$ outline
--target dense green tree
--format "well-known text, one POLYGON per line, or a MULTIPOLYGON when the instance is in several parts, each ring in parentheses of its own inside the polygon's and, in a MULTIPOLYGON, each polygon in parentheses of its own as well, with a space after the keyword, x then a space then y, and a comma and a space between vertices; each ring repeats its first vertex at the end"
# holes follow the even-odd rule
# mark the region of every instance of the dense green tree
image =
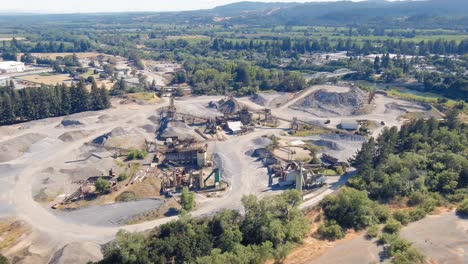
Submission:
POLYGON ((184 187, 181 193, 180 199, 182 208, 187 211, 190 211, 194 209, 196 204, 195 203, 195 195, 192 191, 191 193, 187 187, 184 187))
POLYGON ((375 202, 369 199, 365 191, 359 191, 352 188, 344 188, 335 195, 325 197, 320 203, 321 208, 322 208, 327 219, 335 220, 340 226, 347 228, 362 229, 386 220, 390 214, 387 209, 375 202))
POLYGON ((108 191, 110 187, 109 181, 101 177, 100 178, 99 177, 95 183, 95 187, 97 192, 99 193, 103 193, 108 191))
POLYGON ((144 235, 137 233, 130 233, 123 230, 120 230, 117 234, 115 239, 105 247, 104 254, 104 259, 97 263, 104 264, 111 264, 115 263, 130 264, 136 264, 149 263, 148 254, 146 247, 146 239, 144 235))
POLYGON ((15 116, 13 107, 12 103, 8 94, 6 94, 2 96, 1 101, 1 106, 0 113, 1 123, 7 124, 12 123, 15 121, 15 116))

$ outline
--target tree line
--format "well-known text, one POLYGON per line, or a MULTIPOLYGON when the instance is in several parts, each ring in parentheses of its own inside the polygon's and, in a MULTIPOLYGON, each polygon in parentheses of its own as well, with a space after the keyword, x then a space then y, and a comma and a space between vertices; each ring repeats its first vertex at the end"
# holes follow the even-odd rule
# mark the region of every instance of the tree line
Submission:
POLYGON ((141 264, 150 263, 225 263, 240 264, 263 263, 270 259, 281 261, 286 257, 292 246, 302 241, 309 229, 309 224, 303 214, 299 211, 298 206, 302 198, 300 193, 294 190, 285 192, 280 195, 259 200, 254 196, 245 196, 242 200, 245 211, 245 216, 241 216, 239 212, 234 210, 223 210, 210 217, 194 219, 184 213, 179 220, 168 223, 156 228, 148 235, 120 231, 115 240, 104 249, 104 259, 98 263, 102 264, 111 263, 141 264))
POLYGON ((51 117, 67 115, 80 112, 102 110, 110 107, 110 98, 108 92, 104 87, 98 88, 95 80, 91 86, 90 92, 86 87, 85 83, 81 82, 68 86, 64 84, 60 84, 50 87, 43 85, 35 88, 15 89, 13 81, 7 87, 0 87, 0 124, 5 125, 51 117))
POLYGON ((56 42, 52 41, 46 42, 41 41, 34 43, 36 44, 17 40, 18 39, 13 38, 11 42, 3 41, 1 46, 0 51, 4 60, 12 60, 16 61, 18 53, 49 53, 57 52, 61 53, 66 52, 83 52, 91 50, 92 46, 90 40, 79 39, 75 39, 72 43, 56 42))
POLYGON ((436 54, 441 55, 452 54, 465 55, 468 51, 468 39, 464 39, 458 43, 454 40, 447 40, 441 39, 416 42, 390 39, 373 41, 367 40, 340 39, 334 40, 325 37, 320 39, 295 39, 287 38, 275 40, 261 40, 257 41, 251 40, 239 40, 239 41, 220 38, 213 39, 211 48, 216 51, 239 50, 255 50, 258 52, 267 52, 275 54, 282 52, 291 52, 300 54, 318 52, 324 52, 345 51, 354 55, 366 55, 374 53, 393 53, 424 56, 431 54, 436 54))

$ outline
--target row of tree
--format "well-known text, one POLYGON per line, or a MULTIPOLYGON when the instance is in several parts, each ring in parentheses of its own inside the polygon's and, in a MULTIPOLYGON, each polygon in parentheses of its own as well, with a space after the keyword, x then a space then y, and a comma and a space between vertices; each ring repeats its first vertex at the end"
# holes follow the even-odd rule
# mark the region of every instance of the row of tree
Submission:
POLYGON ((19 40, 13 38, 11 42, 3 41, 0 50, 1 52, 7 54, 3 56, 12 56, 18 53, 44 53, 51 52, 49 53, 60 52, 58 53, 67 52, 85 52, 91 50, 92 46, 91 41, 84 39, 76 39, 71 43, 57 42, 53 41, 45 42, 41 41, 34 43, 27 42, 19 40))
POLYGON ((367 55, 373 53, 395 53, 424 56, 430 54, 436 54, 440 55, 451 54, 465 55, 468 51, 468 39, 464 39, 458 43, 454 40, 449 41, 441 39, 416 42, 390 39, 373 41, 367 40, 362 41, 350 39, 345 39, 332 40, 326 37, 319 39, 296 39, 286 38, 279 40, 262 40, 256 41, 252 40, 248 41, 242 40, 238 41, 219 38, 215 38, 212 42, 212 49, 217 51, 238 50, 255 50, 259 52, 270 52, 274 53, 285 52, 292 52, 301 54, 315 52, 323 52, 346 51, 355 55, 367 55))
POLYGON ((15 89, 13 82, 8 86, 4 87, 0 87, 0 124, 5 125, 21 122, 65 115, 87 111, 93 111, 105 109, 110 107, 110 100, 108 92, 104 87, 98 88, 96 82, 92 83, 90 91, 86 88, 84 81, 68 86, 63 84, 52 87, 42 86, 35 88, 15 89))

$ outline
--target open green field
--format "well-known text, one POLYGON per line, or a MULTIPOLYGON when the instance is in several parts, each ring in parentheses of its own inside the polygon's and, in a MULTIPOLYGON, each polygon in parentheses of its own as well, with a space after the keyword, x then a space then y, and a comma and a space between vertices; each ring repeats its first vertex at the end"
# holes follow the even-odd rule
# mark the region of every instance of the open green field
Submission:
MULTIPOLYGON (((421 92, 407 89, 403 88, 393 88, 387 91, 388 95, 394 97, 409 100, 417 101, 432 104, 438 104, 440 99, 444 99, 445 103, 442 103, 443 106, 447 108, 453 108, 458 102, 456 101, 437 94, 426 92, 421 92)), ((467 113, 468 109, 467 110, 466 106, 464 112, 467 113)))

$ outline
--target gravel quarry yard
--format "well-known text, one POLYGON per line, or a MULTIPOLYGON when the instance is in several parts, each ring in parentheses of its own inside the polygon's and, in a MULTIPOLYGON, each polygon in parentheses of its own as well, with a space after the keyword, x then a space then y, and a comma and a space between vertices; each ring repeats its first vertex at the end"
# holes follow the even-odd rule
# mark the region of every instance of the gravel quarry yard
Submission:
MULTIPOLYGON (((31 242, 33 246, 46 238, 48 253, 31 253, 31 258, 49 254, 51 249, 62 249, 71 243, 90 243, 100 244, 110 241, 119 229, 131 231, 144 231, 177 218, 172 216, 127 226, 123 225, 131 217, 162 206, 159 200, 147 200, 87 207, 72 211, 55 211, 49 208, 55 200, 71 193, 80 185, 75 183, 84 180, 88 177, 105 174, 115 163, 110 152, 101 147, 141 147, 145 139, 154 139, 159 121, 159 109, 169 105, 169 100, 165 99, 154 105, 114 100, 112 109, 95 112, 87 112, 59 118, 52 118, 0 128, 0 191, 0 215, 14 215, 29 225, 37 234, 37 239, 31 242), (96 158, 93 154, 97 154, 102 158, 96 158)), ((334 127, 343 120, 372 120, 376 122, 385 121, 386 125, 402 125, 402 114, 415 111, 424 111, 425 107, 415 106, 408 102, 377 95, 371 113, 339 116, 334 115, 319 117, 304 110, 291 109, 291 106, 325 88, 318 85, 298 94, 268 93, 262 100, 248 97, 238 98, 240 104, 256 111, 272 105, 272 114, 281 120, 278 128, 257 127, 254 131, 240 136, 229 135, 224 141, 208 141, 208 150, 217 165, 221 166, 223 180, 229 183, 228 190, 214 197, 197 195, 197 209, 191 213, 194 217, 209 215, 221 209, 240 209, 242 195, 254 194, 260 197, 281 192, 268 186, 269 180, 266 167, 256 159, 245 154, 259 148, 264 148, 270 143, 263 136, 277 135, 288 141, 299 140, 317 145, 323 153, 331 154, 345 161, 354 155, 363 141, 355 138, 322 134, 299 137, 288 136, 285 132, 289 129, 289 122, 295 117, 304 121, 330 121, 329 127, 334 127)), ((180 112, 203 117, 213 117, 221 115, 214 109, 208 107, 209 103, 227 98, 222 96, 199 96, 177 99, 174 104, 180 112)), ((172 128, 174 133, 195 133, 192 126, 175 124, 172 128)), ((346 180, 337 179, 338 185, 344 184, 346 180)), ((321 199, 317 198, 309 204, 315 204, 321 199)), ((335 191, 330 189, 323 195, 335 191)), ((309 108, 315 107, 312 103, 309 108)))

